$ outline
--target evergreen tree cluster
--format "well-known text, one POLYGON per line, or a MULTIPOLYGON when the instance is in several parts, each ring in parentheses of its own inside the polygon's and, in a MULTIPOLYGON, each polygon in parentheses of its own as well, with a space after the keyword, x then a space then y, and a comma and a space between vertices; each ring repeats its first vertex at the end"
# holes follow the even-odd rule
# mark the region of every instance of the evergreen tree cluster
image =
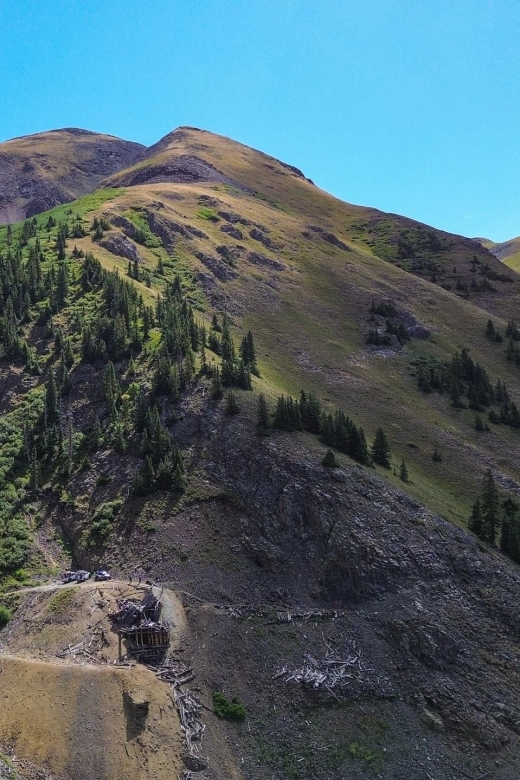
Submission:
MULTIPOLYGON (((507 345, 505 351, 505 355, 508 362, 512 362, 516 365, 520 366, 520 334, 520 329, 514 320, 509 320, 505 333, 507 340, 507 345)), ((503 343, 503 338, 499 332, 495 327, 493 321, 489 319, 486 327, 485 334, 490 340, 499 343, 503 343)))
MULTIPOLYGON (((426 393, 436 392, 443 393, 450 392, 451 404, 456 408, 470 408, 476 411, 475 426, 478 430, 488 430, 487 426, 479 415, 489 408, 488 417, 490 422, 497 425, 501 423, 516 428, 520 427, 520 411, 510 397, 505 383, 499 379, 493 387, 489 376, 484 368, 470 357, 468 349, 463 348, 460 353, 455 354, 450 362, 443 362, 430 359, 415 360, 417 384, 420 390, 426 393)), ((489 327, 489 333, 496 332, 493 326, 493 331, 489 327)))
POLYGON ((485 335, 492 341, 499 343, 503 342, 503 338, 498 330, 496 329, 492 320, 488 319, 487 325, 485 331, 485 335))
MULTIPOLYGON (((374 462, 390 468, 390 450, 384 431, 379 427, 370 452, 363 429, 359 427, 340 409, 328 414, 323 410, 319 401, 313 394, 306 394, 302 389, 299 400, 282 395, 277 401, 272 424, 274 428, 290 431, 305 431, 319 436, 325 444, 348 455, 359 462, 370 465, 374 462)), ((265 399, 262 395, 259 400, 257 429, 260 434, 265 434, 268 429, 268 411, 265 399)))
POLYGON ((494 545, 500 533, 500 549, 514 561, 520 564, 520 505, 509 496, 502 501, 492 473, 489 468, 483 478, 481 496, 474 502, 471 515, 468 521, 468 526, 480 539, 494 545))

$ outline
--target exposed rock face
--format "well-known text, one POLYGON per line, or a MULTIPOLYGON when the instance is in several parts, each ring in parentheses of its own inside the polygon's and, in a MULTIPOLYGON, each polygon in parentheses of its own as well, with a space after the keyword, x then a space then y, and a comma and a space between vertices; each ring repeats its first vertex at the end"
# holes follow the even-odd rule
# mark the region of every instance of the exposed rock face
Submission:
POLYGON ((243 240, 243 233, 237 228, 231 224, 225 224, 220 227, 221 232, 225 233, 237 240, 243 240))
POLYGON ((278 244, 273 241, 262 231, 255 227, 250 232, 250 236, 255 240, 263 244, 266 248, 274 250, 283 248, 284 245, 278 244))
POLYGON ((304 237, 309 239, 316 238, 320 238, 330 244, 345 251, 351 251, 350 247, 343 242, 334 234, 326 231, 318 226, 310 225, 307 231, 303 232, 304 237))
POLYGON ((243 441, 244 450, 225 430, 215 437, 208 469, 217 482, 241 497, 241 544, 261 569, 268 570, 270 585, 283 587, 288 603, 320 603, 324 606, 349 607, 365 622, 358 639, 367 647, 376 641, 382 652, 377 673, 392 679, 399 696, 425 712, 432 730, 448 729, 495 751, 520 733, 520 700, 516 687, 519 676, 516 660, 520 621, 516 606, 520 591, 520 570, 496 552, 484 550, 472 536, 426 510, 379 479, 358 467, 330 472, 306 460, 303 449, 300 460, 284 453, 282 441, 268 441, 256 447, 243 441))
POLYGON ((118 256, 124 257, 133 262, 140 262, 141 258, 134 243, 124 236, 118 233, 113 233, 99 241, 100 245, 107 249, 109 251, 118 256))
POLYGON ((206 182, 217 182, 231 185, 243 190, 244 187, 216 169, 209 163, 193 155, 180 155, 165 161, 150 165, 142 169, 132 170, 118 178, 118 186, 133 186, 146 183, 166 182, 183 183, 206 182))
POLYGON ((285 269, 285 265, 281 262, 277 260, 274 260, 259 253, 255 252, 250 252, 247 256, 247 260, 252 264, 262 266, 276 270, 280 271, 285 269))
POLYGON ((13 223, 93 191, 103 179, 136 162, 140 157, 144 149, 142 145, 126 141, 110 136, 69 128, 10 140, 0 145, 0 224, 13 223))
POLYGON ((196 252, 195 255, 220 281, 226 282, 232 279, 237 278, 238 274, 227 264, 223 262, 218 258, 200 252, 196 252))

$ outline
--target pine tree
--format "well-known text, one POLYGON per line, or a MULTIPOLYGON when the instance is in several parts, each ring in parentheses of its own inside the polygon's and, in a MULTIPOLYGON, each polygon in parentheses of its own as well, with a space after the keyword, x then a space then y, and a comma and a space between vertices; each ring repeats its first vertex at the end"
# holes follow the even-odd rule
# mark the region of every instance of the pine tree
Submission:
POLYGON ((40 465, 38 460, 36 448, 34 447, 32 451, 31 464, 31 486, 32 490, 38 490, 41 484, 41 474, 40 465))
POLYGON ((249 369, 252 374, 259 376, 259 373, 256 361, 256 352, 252 332, 249 330, 243 338, 241 343, 240 354, 244 363, 249 369))
POLYGON ((520 508, 517 502, 510 498, 506 498, 502 505, 503 512, 502 519, 502 530, 500 544, 500 549, 514 561, 520 564, 520 508))
POLYGON ((235 349, 228 322, 227 317, 225 317, 222 329, 221 349, 223 360, 233 364, 236 359, 235 349))
POLYGON ((258 400, 256 432, 262 436, 267 435, 270 427, 269 412, 266 400, 264 394, 260 394, 258 400))
POLYGON ((352 425, 352 426, 348 448, 348 454, 353 458, 359 462, 368 465, 372 462, 363 428, 352 425))
POLYGON ((407 467, 405 463, 404 458, 401 463, 399 477, 400 475, 400 479, 404 482, 408 482, 409 476, 407 467))
POLYGON ((152 491, 154 484, 155 474, 151 458, 147 455, 142 466, 139 470, 134 478, 133 489, 134 492, 139 495, 145 495, 152 491))
POLYGON ((481 507, 479 499, 475 499, 477 500, 473 503, 472 513, 468 521, 468 528, 480 538, 482 538, 483 525, 483 521, 481 507))
POLYGON ((103 440, 103 434, 101 424, 99 418, 95 413, 94 422, 90 435, 90 445, 93 451, 97 451, 99 447, 103 440))
POLYGON ((498 491, 496 487, 493 475, 490 469, 487 469, 486 473, 483 479, 482 496, 481 502, 482 510, 482 530, 483 538, 492 544, 495 544, 496 537, 500 522, 500 500, 498 491))
POLYGON ((217 366, 214 371, 213 375, 212 384, 212 396, 213 400, 219 400, 223 397, 224 391, 222 382, 220 376, 220 372, 217 366))
POLYGON ((64 260, 59 265, 57 278, 56 295, 56 302, 59 309, 63 308, 65 305, 69 290, 69 282, 67 265, 64 260))
POLYGON ((442 462, 442 456, 440 452, 436 449, 436 446, 432 455, 432 460, 437 463, 442 462))
POLYGON ((59 401, 57 384, 56 383, 53 369, 51 367, 46 385, 45 398, 45 408, 46 422, 47 426, 54 426, 59 420, 59 401))
POLYGON ((380 426, 377 430, 372 446, 372 455, 374 462, 388 469, 391 467, 390 448, 385 434, 382 428, 380 426))
POLYGON ((117 412, 116 406, 120 393, 120 389, 113 362, 109 360, 103 376, 103 390, 109 413, 111 417, 115 416, 117 412))
POLYGON ((225 413, 229 415, 237 415, 240 411, 240 406, 237 400, 236 395, 233 390, 229 390, 227 394, 226 400, 225 413))

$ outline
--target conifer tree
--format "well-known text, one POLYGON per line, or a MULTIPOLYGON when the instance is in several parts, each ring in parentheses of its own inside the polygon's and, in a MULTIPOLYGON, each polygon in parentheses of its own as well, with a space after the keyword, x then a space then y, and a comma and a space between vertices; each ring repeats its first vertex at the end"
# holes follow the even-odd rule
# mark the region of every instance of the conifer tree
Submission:
POLYGON ((114 418, 117 414, 117 403, 119 399, 120 391, 119 383, 117 379, 113 362, 109 361, 105 370, 103 378, 103 390, 105 399, 107 403, 107 407, 111 418, 114 418))
POLYGON ((33 447, 31 461, 31 486, 32 490, 38 490, 41 484, 41 473, 39 461, 37 455, 36 447, 33 447))
POLYGON ((59 309, 62 309, 65 305, 69 290, 69 282, 67 265, 63 259, 60 263, 58 269, 56 289, 56 303, 59 309))
POLYGON ((247 366, 252 374, 259 376, 259 373, 256 361, 256 352, 252 332, 249 330, 242 340, 240 350, 240 354, 244 364, 247 366))
POLYGON ((374 462, 386 468, 391 468, 390 448, 385 434, 382 428, 380 426, 377 430, 372 446, 372 455, 374 462))
POLYGON ((229 390, 227 394, 226 400, 225 413, 229 415, 237 415, 240 411, 240 407, 237 400, 236 395, 233 390, 229 390))
POLYGON ((154 486, 155 474, 152 462, 150 456, 146 456, 143 464, 134 479, 133 488, 134 492, 139 495, 145 495, 152 491, 154 486))
POLYGON ((369 453, 365 435, 362 427, 352 426, 348 451, 351 456, 356 460, 367 465, 371 465, 371 458, 369 453))
POLYGON ((495 544, 496 537, 500 524, 500 500, 498 492, 491 469, 487 469, 483 482, 481 502, 482 512, 482 535, 484 539, 492 544, 495 544))
POLYGON ((468 528, 480 538, 482 538, 483 522, 481 507, 479 499, 475 499, 477 500, 473 503, 472 513, 468 521, 468 528))
POLYGON ((220 400, 223 396, 224 391, 222 382, 220 376, 220 372, 217 366, 214 370, 212 382, 212 396, 213 400, 220 400))
POLYGON ((93 451, 97 451, 103 439, 103 434, 100 421, 98 416, 99 415, 95 414, 93 427, 90 435, 90 439, 91 447, 93 451))
POLYGON ((336 456, 332 449, 329 448, 326 452, 321 462, 323 466, 331 468, 339 468, 340 464, 336 457, 336 456))
POLYGON ((260 393, 258 400, 256 432, 262 436, 267 435, 270 427, 269 414, 267 403, 264 394, 260 393))
POLYGON ((407 467, 405 463, 404 458, 401 463, 400 469, 400 473, 399 475, 401 480, 405 482, 408 482, 409 476, 407 467))
POLYGON ((45 408, 46 422, 47 426, 54 426, 59 420, 59 401, 57 384, 56 383, 53 369, 50 368, 45 390, 45 408))
POLYGON ((503 512, 502 517, 502 528, 500 544, 500 549, 515 562, 520 564, 520 508, 517 502, 510 498, 506 498, 502 505, 503 512))

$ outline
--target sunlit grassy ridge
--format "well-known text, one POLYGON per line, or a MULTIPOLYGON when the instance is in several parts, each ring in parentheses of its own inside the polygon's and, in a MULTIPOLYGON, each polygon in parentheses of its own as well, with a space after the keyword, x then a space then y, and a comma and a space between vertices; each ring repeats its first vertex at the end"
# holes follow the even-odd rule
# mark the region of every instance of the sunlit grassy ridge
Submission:
MULTIPOLYGON (((464 346, 487 370, 493 381, 505 379, 514 398, 518 399, 518 368, 506 361, 503 348, 483 335, 490 315, 501 332, 518 307, 520 280, 513 272, 510 281, 492 280, 495 291, 472 292, 470 278, 485 279, 479 269, 487 267, 498 274, 504 267, 477 243, 427 228, 404 218, 342 203, 272 158, 224 138, 184 127, 150 150, 149 158, 106 181, 111 187, 52 211, 58 221, 67 213, 80 213, 87 229, 96 215, 111 223, 106 236, 124 235, 139 254, 141 267, 150 273, 150 285, 136 283, 146 299, 152 301, 165 283, 157 268, 161 261, 170 275, 178 273, 193 302, 207 321, 214 311, 227 311, 238 332, 250 327, 255 334, 262 377, 257 386, 274 399, 278 393, 298 394, 301 388, 316 393, 329 408, 341 407, 364 427, 370 441, 380 424, 389 436, 395 467, 405 458, 411 479, 405 486, 392 471, 382 474, 443 515, 461 523, 467 516, 486 465, 491 463, 507 478, 515 478, 520 452, 520 434, 501 425, 484 434, 475 431, 475 412, 451 408, 448 396, 420 394, 413 373, 412 359, 427 354, 446 361, 464 346), (388 299, 432 333, 427 340, 413 340, 401 349, 376 349, 366 344, 371 300, 388 299), (179 155, 202 158, 233 182, 172 182, 165 171, 163 181, 125 187, 135 171, 164 165, 179 155), (116 224, 122 216, 146 234, 145 243, 136 243, 126 228, 116 224), (429 279, 434 262, 445 286, 429 279), (162 226, 167 239, 151 229, 155 218, 162 226), (435 447, 443 455, 441 464, 431 461, 435 447), (469 289, 468 295, 455 287, 462 278, 469 289), (229 213, 239 234, 229 234, 229 213), (416 260, 405 257, 408 250, 415 254, 416 260), (187 226, 199 232, 186 233, 187 226)), ((126 274, 129 260, 95 241, 90 233, 69 243, 85 251, 93 251, 106 269, 126 274)), ((6 229, 0 231, 0 247, 6 238, 6 229)), ((39 215, 41 225, 49 215, 39 215)))

